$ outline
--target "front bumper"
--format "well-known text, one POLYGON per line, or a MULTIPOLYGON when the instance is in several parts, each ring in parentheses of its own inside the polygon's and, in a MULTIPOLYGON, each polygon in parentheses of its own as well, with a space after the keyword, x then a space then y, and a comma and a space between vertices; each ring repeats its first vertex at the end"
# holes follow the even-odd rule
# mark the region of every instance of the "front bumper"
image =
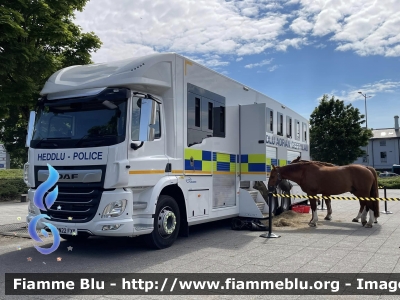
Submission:
MULTIPOLYGON (((72 220, 67 222, 60 222, 45 218, 40 220, 37 224, 37 229, 46 229, 44 222, 52 224, 57 228, 65 228, 76 229, 78 234, 87 234, 97 236, 135 236, 152 233, 153 229, 153 219, 151 216, 143 217, 133 217, 133 197, 131 191, 122 189, 117 189, 113 191, 103 191, 101 198, 100 203, 94 218, 88 222, 84 223, 76 223, 72 220), (102 218, 102 213, 107 205, 115 201, 125 199, 128 201, 124 211, 120 216, 116 217, 102 218), (103 230, 104 226, 109 225, 120 225, 119 229, 109 230, 103 230)), ((40 214, 39 208, 35 207, 34 212, 29 212, 26 218, 27 224, 36 216, 40 214)), ((29 201, 33 201, 35 190, 29 190, 28 195, 29 201)))

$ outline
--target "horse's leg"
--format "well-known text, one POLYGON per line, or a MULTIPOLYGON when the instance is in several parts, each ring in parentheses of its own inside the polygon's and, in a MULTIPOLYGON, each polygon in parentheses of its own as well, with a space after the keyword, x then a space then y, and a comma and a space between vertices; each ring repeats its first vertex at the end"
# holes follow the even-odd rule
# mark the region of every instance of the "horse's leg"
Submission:
MULTIPOLYGON (((367 215, 370 209, 369 210, 368 204, 365 204, 364 202, 364 209, 361 216, 361 220, 362 226, 365 226, 367 223, 367 215)), ((369 201, 367 200, 362 200, 365 201, 369 201)))
MULTIPOLYGON (((327 207, 327 214, 325 218, 325 220, 331 220, 332 218, 332 212, 331 203, 331 199, 327 198, 329 199, 325 199, 325 203, 327 207)), ((325 195, 322 195, 323 198, 325 195)), ((326 196, 329 197, 327 194, 326 196)))
POLYGON ((360 204, 360 208, 357 217, 352 220, 354 222, 358 222, 358 219, 362 218, 361 219, 362 226, 366 226, 365 225, 367 222, 367 216, 368 210, 366 206, 366 201, 368 200, 359 200, 360 204))
POLYGON ((367 207, 369 210, 369 220, 367 224, 364 226, 367 228, 372 228, 372 222, 377 223, 377 219, 379 216, 379 201, 377 200, 371 200, 367 202, 367 207))
POLYGON ((366 205, 366 211, 370 212, 369 213, 369 219, 367 223, 365 224, 365 228, 372 228, 372 225, 375 220, 375 214, 373 205, 372 201, 368 201, 368 203, 366 205))
POLYGON ((309 198, 311 208, 312 212, 312 218, 310 222, 309 221, 309 226, 312 227, 316 227, 317 221, 318 221, 317 208, 317 201, 318 200, 309 198))

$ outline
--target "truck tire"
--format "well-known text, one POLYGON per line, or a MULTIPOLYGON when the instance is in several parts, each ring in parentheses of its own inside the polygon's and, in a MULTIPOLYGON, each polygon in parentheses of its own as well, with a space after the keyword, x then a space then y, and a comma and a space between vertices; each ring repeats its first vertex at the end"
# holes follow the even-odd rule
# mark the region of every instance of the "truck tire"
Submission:
MULTIPOLYGON (((277 215, 278 203, 278 198, 276 197, 272 197, 272 202, 271 211, 273 215, 273 216, 277 215)), ((267 205, 269 205, 269 199, 265 202, 267 202, 267 205)))
POLYGON ((170 196, 166 195, 160 195, 157 205, 154 220, 154 229, 152 233, 144 237, 148 246, 154 249, 163 249, 171 246, 175 241, 177 237, 180 230, 180 214, 179 207, 174 198, 170 196))
POLYGON ((290 209, 291 203, 291 197, 282 197, 281 200, 282 212, 288 211, 290 209))

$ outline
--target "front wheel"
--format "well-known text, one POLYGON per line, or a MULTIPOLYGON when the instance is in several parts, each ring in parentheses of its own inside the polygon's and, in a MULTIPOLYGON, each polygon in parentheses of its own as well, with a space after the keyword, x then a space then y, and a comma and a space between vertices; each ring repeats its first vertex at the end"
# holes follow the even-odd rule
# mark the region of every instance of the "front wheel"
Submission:
POLYGON ((147 243, 151 248, 160 249, 169 247, 173 244, 177 237, 179 232, 180 226, 180 214, 179 207, 174 198, 170 196, 166 195, 160 195, 156 209, 154 221, 154 227, 153 232, 145 237, 147 243))

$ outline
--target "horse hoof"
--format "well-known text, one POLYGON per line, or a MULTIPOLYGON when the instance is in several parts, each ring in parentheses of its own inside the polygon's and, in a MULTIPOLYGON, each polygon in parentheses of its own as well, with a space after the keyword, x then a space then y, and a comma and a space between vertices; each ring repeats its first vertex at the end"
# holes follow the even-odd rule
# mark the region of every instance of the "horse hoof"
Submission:
POLYGON ((359 222, 358 219, 355 218, 351 221, 354 222, 359 222))
POLYGON ((377 222, 379 221, 374 221, 375 224, 379 223, 377 222))
POLYGON ((371 228, 374 227, 370 224, 367 224, 366 223, 365 228, 371 228))
POLYGON ((307 224, 311 227, 316 227, 316 224, 312 223, 307 224))
POLYGON ((368 222, 362 222, 362 226, 365 226, 367 223, 368 222))
POLYGON ((329 221, 333 218, 329 217, 326 217, 323 219, 328 220, 329 220, 329 221))

